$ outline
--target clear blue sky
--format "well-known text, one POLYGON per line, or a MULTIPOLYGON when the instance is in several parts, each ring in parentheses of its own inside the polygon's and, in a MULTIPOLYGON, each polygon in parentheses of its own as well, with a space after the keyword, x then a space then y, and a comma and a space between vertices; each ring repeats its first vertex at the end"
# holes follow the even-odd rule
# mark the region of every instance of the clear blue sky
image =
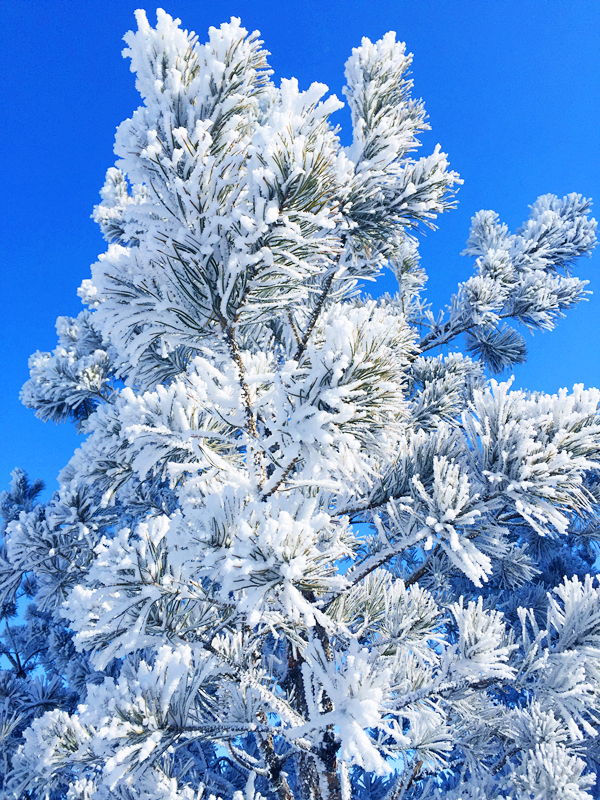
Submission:
MULTIPOLYGON (((415 93, 424 98, 433 130, 424 139, 428 151, 439 141, 463 179, 458 209, 441 218, 439 231, 428 235, 421 248, 434 307, 444 306, 457 283, 469 276, 470 260, 460 256, 473 212, 492 207, 512 229, 519 225, 538 194, 580 192, 597 200, 596 214, 600 213, 600 1, 594 0, 277 0, 167 0, 162 7, 204 38, 208 27, 238 15, 249 30, 259 29, 270 52, 276 78, 296 76, 304 89, 314 80, 324 82, 340 97, 345 60, 364 35, 375 40, 392 28, 414 54, 415 93)), ((75 291, 104 245, 90 215, 106 170, 114 161, 112 146, 115 127, 139 105, 133 77, 121 55, 123 34, 134 25, 135 0, 3 0, 0 4, 0 43, 3 63, 0 99, 4 133, 0 225, 0 319, 2 388, 0 394, 0 489, 7 485, 11 469, 18 465, 55 488, 55 477, 78 443, 69 425, 43 424, 18 403, 18 390, 27 377, 27 358, 35 350, 52 350, 56 343, 54 325, 57 315, 76 315, 81 307, 75 291)), ((577 273, 588 279, 595 296, 572 312, 553 332, 528 338, 529 362, 516 370, 516 386, 551 391, 577 383, 600 385, 600 253, 583 261, 577 273)), ((345 109, 338 116, 348 142, 348 119, 345 109)), ((154 22, 154 6, 145 7, 154 22)))

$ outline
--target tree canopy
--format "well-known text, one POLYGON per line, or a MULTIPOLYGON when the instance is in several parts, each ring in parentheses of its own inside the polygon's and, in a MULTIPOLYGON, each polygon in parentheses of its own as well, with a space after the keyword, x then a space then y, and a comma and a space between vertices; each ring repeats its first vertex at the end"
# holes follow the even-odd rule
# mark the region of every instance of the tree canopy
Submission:
POLYGON ((59 317, 57 350, 33 355, 21 400, 43 420, 72 421, 86 437, 60 475, 60 488, 47 503, 36 502, 41 488, 17 469, 0 505, 3 517, 0 586, 4 606, 2 693, 3 789, 6 797, 81 800, 351 800, 518 798, 586 800, 595 796, 600 714, 600 586, 596 576, 600 391, 579 386, 555 395, 518 391, 492 378, 527 358, 523 330, 548 330, 586 295, 586 282, 571 274, 577 260, 596 245, 589 201, 576 194, 539 197, 514 234, 489 210, 474 214, 465 253, 473 259, 473 275, 458 287, 445 312, 436 315, 427 303, 417 235, 454 204, 459 179, 440 148, 418 159, 419 134, 428 127, 424 104, 411 96, 410 56, 391 32, 374 44, 365 38, 346 63, 346 99, 352 112, 353 144, 344 149, 329 118, 342 104, 319 83, 302 92, 294 79, 273 83, 262 42, 236 19, 210 31, 207 45, 161 10, 155 28, 137 11, 138 31, 124 37, 143 105, 116 132, 115 155, 94 214, 109 245, 78 292, 86 307, 77 318, 59 317), (363 288, 389 268, 397 278, 398 292, 373 300, 363 288))

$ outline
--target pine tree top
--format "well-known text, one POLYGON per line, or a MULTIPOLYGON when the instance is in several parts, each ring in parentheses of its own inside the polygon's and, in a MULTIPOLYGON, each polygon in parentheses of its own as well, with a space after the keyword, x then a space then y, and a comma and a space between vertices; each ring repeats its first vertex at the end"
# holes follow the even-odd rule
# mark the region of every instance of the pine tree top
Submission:
POLYGON ((211 31, 206 45, 160 9, 156 29, 137 11, 138 31, 124 37, 143 105, 116 131, 117 166, 110 168, 94 215, 109 245, 78 292, 87 307, 77 318, 59 317, 57 350, 33 355, 21 399, 44 420, 72 420, 86 438, 60 476, 60 490, 42 506, 20 472, 2 503, 6 520, 0 577, 7 617, 6 638, 5 792, 14 797, 260 800, 522 797, 587 799, 594 780, 598 705, 600 589, 594 576, 600 430, 599 391, 578 386, 552 395, 511 390, 511 383, 487 379, 525 360, 525 340, 517 328, 549 329, 588 293, 572 269, 596 245, 589 201, 578 195, 540 197, 514 235, 490 210, 475 214, 465 252, 474 259, 474 272, 436 318, 425 300, 417 233, 454 205, 458 179, 438 145, 427 157, 414 157, 427 121, 423 103, 411 97, 410 56, 391 32, 374 44, 365 38, 347 62, 345 96, 352 112, 353 144, 344 149, 329 118, 341 103, 318 83, 302 93, 294 79, 274 84, 262 42, 236 19, 211 31), (374 301, 360 293, 360 282, 391 268, 398 279, 398 293, 374 301), (24 625, 15 624, 16 604, 24 593, 34 598, 24 625))

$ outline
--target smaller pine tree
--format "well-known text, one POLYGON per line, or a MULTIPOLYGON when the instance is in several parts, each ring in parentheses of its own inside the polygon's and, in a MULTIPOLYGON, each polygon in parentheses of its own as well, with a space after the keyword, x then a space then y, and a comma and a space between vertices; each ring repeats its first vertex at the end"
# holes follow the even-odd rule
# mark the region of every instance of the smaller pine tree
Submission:
POLYGON ((161 10, 155 28, 137 11, 138 31, 124 37, 143 105, 117 129, 116 155, 94 215, 109 245, 78 293, 87 307, 76 319, 59 317, 57 350, 33 355, 22 399, 41 419, 73 422, 85 437, 46 504, 18 469, 0 503, 3 516, 0 585, 2 596, 2 793, 16 800, 510 800, 589 800, 598 794, 600 699, 600 586, 594 572, 599 530, 600 391, 579 386, 551 395, 511 390, 511 383, 487 379, 526 359, 525 341, 516 327, 547 330, 586 294, 586 282, 571 274, 576 260, 594 247, 596 224, 582 196, 541 196, 514 234, 489 210, 474 215, 465 253, 474 259, 474 275, 458 287, 445 313, 435 316, 426 302, 416 234, 452 205, 458 180, 439 147, 422 159, 412 156, 427 125, 423 102, 411 98, 410 57, 391 32, 374 44, 365 38, 347 62, 345 94, 352 113, 353 145, 343 149, 328 117, 342 105, 318 83, 302 93, 293 79, 274 85, 258 33, 248 35, 237 19, 210 31, 206 46, 161 10), (397 276, 398 293, 375 300, 360 294, 358 281, 376 279, 387 268, 397 276))

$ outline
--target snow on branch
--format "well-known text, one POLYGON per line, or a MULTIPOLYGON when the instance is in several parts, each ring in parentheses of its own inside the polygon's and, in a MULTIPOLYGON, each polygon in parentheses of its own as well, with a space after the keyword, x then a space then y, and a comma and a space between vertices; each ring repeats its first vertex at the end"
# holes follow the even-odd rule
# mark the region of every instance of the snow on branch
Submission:
POLYGON ((447 317, 433 317, 424 293, 427 277, 418 255, 417 231, 453 205, 458 179, 440 146, 417 160, 420 135, 428 126, 423 102, 413 98, 407 51, 391 32, 374 44, 365 38, 345 65, 354 144, 343 149, 331 117, 342 105, 321 83, 302 91, 293 78, 275 85, 259 35, 245 30, 237 19, 211 30, 206 45, 160 9, 155 28, 137 11, 138 30, 124 38, 143 103, 116 131, 117 165, 109 168, 94 217, 109 245, 78 292, 88 309, 75 318, 59 317, 57 350, 33 355, 21 400, 43 420, 73 420, 83 437, 49 501, 39 502, 40 484, 15 471, 11 490, 0 497, 0 795, 35 800, 396 800, 511 798, 591 800, 600 753, 600 592, 595 574, 600 536, 600 391, 579 385, 551 396, 486 379, 526 359, 525 339, 507 323, 546 330, 587 295, 586 281, 571 274, 577 260, 596 244, 589 202, 578 195, 540 197, 514 235, 488 210, 475 214, 465 253, 475 258, 474 273, 450 300, 447 317), (398 292, 373 301, 360 293, 358 279, 374 280, 388 266, 398 279, 398 292), (467 354, 431 352, 463 335, 467 354))

